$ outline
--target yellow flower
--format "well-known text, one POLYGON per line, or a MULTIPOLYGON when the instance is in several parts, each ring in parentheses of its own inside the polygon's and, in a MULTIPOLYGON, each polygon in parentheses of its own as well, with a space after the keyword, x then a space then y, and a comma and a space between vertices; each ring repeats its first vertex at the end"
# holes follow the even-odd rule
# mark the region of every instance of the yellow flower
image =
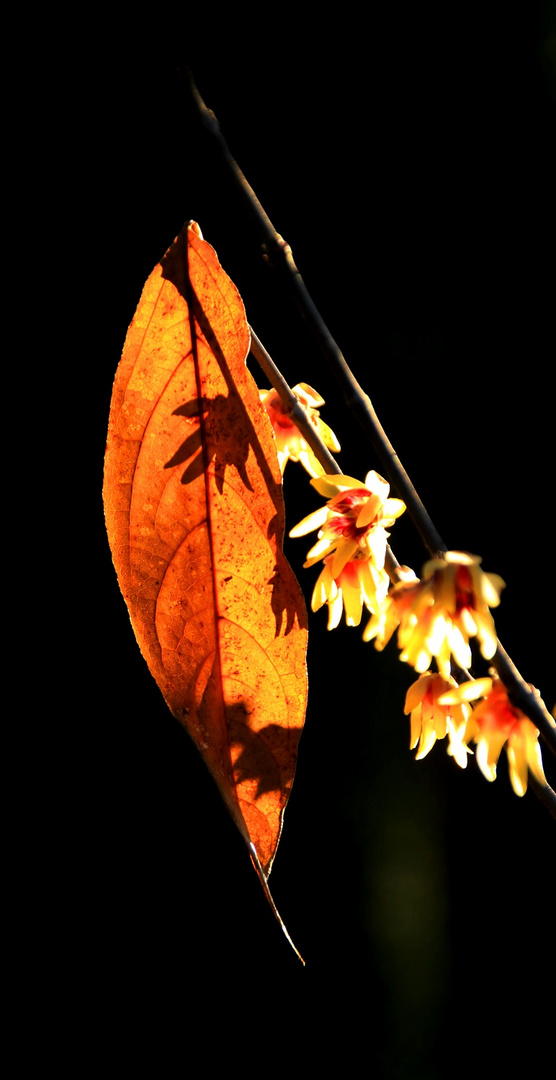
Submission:
POLYGON ((458 686, 452 676, 446 679, 436 673, 426 672, 407 691, 404 711, 411 714, 410 750, 417 746, 416 760, 421 759, 427 755, 436 741, 449 736, 448 752, 462 768, 466 767, 469 750, 464 739, 471 708, 465 702, 457 703, 446 703, 444 695, 458 686))
POLYGON ((363 633, 363 641, 374 640, 377 651, 382 651, 388 643, 399 625, 404 612, 409 610, 414 596, 414 586, 419 582, 413 570, 405 566, 399 566, 398 571, 399 576, 404 579, 390 589, 389 593, 379 610, 373 613, 363 633))
MULTIPOLYGON (((276 440, 278 458, 282 475, 288 460, 300 461, 311 477, 321 476, 325 471, 287 412, 277 391, 273 389, 260 391, 260 398, 266 409, 272 423, 276 440)), ((329 450, 337 453, 340 449, 340 445, 334 433, 320 418, 319 410, 314 406, 322 406, 325 402, 318 393, 304 382, 293 388, 293 392, 299 402, 304 406, 309 420, 329 450)))
MULTIPOLYGON (((479 557, 460 552, 447 552, 444 558, 429 560, 424 567, 422 580, 398 585, 390 592, 389 600, 392 608, 389 625, 386 629, 390 637, 395 628, 395 618, 399 620, 398 645, 401 651, 400 660, 407 662, 419 672, 426 672, 434 656, 443 677, 449 677, 452 656, 460 667, 467 669, 471 663, 470 637, 475 636, 479 639, 482 655, 489 660, 496 650, 497 638, 493 619, 488 608, 498 606, 504 582, 498 575, 482 572, 479 557)), ((379 627, 372 620, 365 632, 366 641, 376 636, 376 648, 383 647, 379 627)))
POLYGON ((471 664, 471 651, 458 629, 453 627, 443 610, 425 602, 428 598, 428 594, 420 590, 412 608, 402 619, 398 632, 398 645, 400 649, 400 659, 410 664, 418 672, 424 672, 429 668, 432 658, 436 660, 440 673, 447 678, 450 674, 452 653, 460 666, 466 668, 471 664))
POLYGON ((505 687, 497 676, 464 683, 455 690, 449 691, 440 698, 443 704, 461 703, 482 697, 480 704, 474 708, 467 725, 465 741, 473 740, 477 746, 477 762, 487 780, 495 781, 498 760, 504 745, 507 753, 511 784, 515 793, 519 796, 525 795, 529 769, 541 784, 546 785, 540 746, 538 742, 539 732, 535 725, 509 700, 505 687))
POLYGON ((371 471, 366 476, 365 485, 355 478, 341 475, 327 475, 313 479, 311 483, 321 495, 329 498, 326 505, 309 515, 290 531, 290 536, 299 537, 319 528, 317 543, 309 551, 304 566, 309 567, 330 554, 334 555, 331 569, 332 577, 337 579, 346 563, 355 559, 372 559, 375 569, 384 570, 387 538, 390 534, 385 530, 405 511, 405 504, 399 499, 389 498, 389 485, 378 473, 371 471))
POLYGON ((443 560, 432 559, 425 565, 422 578, 434 581, 435 603, 444 607, 453 627, 458 630, 465 641, 474 636, 478 638, 483 657, 490 660, 497 649, 497 636, 494 623, 489 608, 499 606, 501 590, 506 586, 500 575, 482 572, 480 565, 482 560, 477 556, 462 552, 446 552, 443 560))
POLYGON ((336 578, 332 574, 333 554, 324 558, 324 564, 313 591, 311 606, 316 613, 326 602, 329 607, 328 630, 338 627, 344 608, 347 626, 356 626, 360 624, 363 606, 372 611, 378 611, 388 591, 389 579, 385 571, 376 569, 370 559, 356 558, 346 563, 336 578))

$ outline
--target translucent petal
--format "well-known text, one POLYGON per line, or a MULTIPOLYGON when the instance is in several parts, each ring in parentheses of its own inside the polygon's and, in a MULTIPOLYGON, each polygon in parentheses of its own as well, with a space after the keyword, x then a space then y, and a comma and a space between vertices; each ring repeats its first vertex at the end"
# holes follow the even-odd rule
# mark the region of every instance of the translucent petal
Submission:
POLYGON ((319 419, 317 427, 319 433, 327 448, 334 452, 338 452, 342 449, 335 434, 329 426, 319 419))
POLYGON ((388 498, 383 506, 382 515, 382 523, 387 526, 393 524, 395 520, 403 514, 406 509, 406 505, 402 500, 395 498, 388 498))
POLYGON ((430 752, 436 741, 437 736, 433 725, 427 723, 423 728, 416 757, 416 760, 421 760, 430 752))
POLYGON ((356 626, 360 624, 362 613, 362 608, 361 591, 350 585, 342 586, 342 591, 347 625, 352 626, 356 626))
POLYGON ((489 612, 483 613, 476 613, 478 628, 477 632, 480 640, 481 653, 486 660, 491 659, 495 654, 498 644, 497 636, 494 621, 489 612))
POLYGON ((447 724, 447 716, 445 711, 439 707, 435 707, 433 711, 433 716, 432 718, 435 732, 438 739, 442 739, 446 736, 447 724))
POLYGON ((440 674, 447 679, 450 677, 451 669, 451 653, 447 642, 445 641, 442 647, 439 651, 436 657, 437 664, 440 674))
POLYGON ((466 552, 456 551, 448 551, 444 553, 444 560, 449 563, 455 563, 460 565, 469 566, 479 565, 481 561, 479 557, 466 552))
POLYGON ((348 490, 352 488, 362 488, 364 485, 357 479, 339 474, 327 475, 313 479, 311 483, 321 495, 328 499, 332 498, 340 492, 348 490))
POLYGON ((368 642, 379 635, 384 625, 384 618, 377 613, 373 613, 362 635, 363 641, 368 642))
POLYGON ((302 536, 322 526, 328 517, 328 508, 325 506, 310 514, 289 531, 289 536, 293 538, 302 536))
POLYGON ((407 714, 420 705, 430 687, 432 673, 428 673, 423 675, 409 687, 406 696, 404 710, 405 714, 407 714))
POLYGON ((306 471, 312 478, 316 478, 324 473, 324 469, 309 446, 305 444, 305 448, 300 451, 298 460, 302 464, 306 471))
POLYGON ((462 768, 466 768, 467 764, 468 756, 472 753, 465 743, 464 738, 464 729, 456 729, 449 718, 447 724, 449 740, 448 751, 449 755, 453 757, 457 764, 462 768))
POLYGON ((333 578, 338 578, 347 563, 351 560, 359 545, 356 540, 346 540, 340 542, 334 554, 331 570, 333 578))
POLYGON ((311 548, 307 554, 307 558, 304 564, 306 568, 318 561, 325 555, 330 552, 334 546, 328 539, 322 538, 311 548))
POLYGON ((367 473, 365 480, 365 485, 370 491, 379 496, 384 501, 386 500, 389 494, 390 486, 388 482, 379 474, 374 470, 372 470, 367 473))
POLYGON ((377 495, 371 493, 366 500, 358 514, 356 522, 357 528, 363 528, 370 524, 380 513, 383 505, 382 499, 377 495))
POLYGON ((373 611, 385 601, 388 593, 389 581, 387 573, 379 570, 374 567, 369 560, 359 560, 358 565, 358 572, 362 587, 365 601, 370 610, 373 611))
POLYGON ((431 658, 431 652, 422 648, 418 651, 416 659, 413 665, 416 671, 420 673, 425 673, 430 664, 431 658))
POLYGON ((437 572, 434 579, 434 595, 435 603, 440 607, 445 607, 451 614, 455 611, 456 605, 455 576, 458 568, 454 566, 444 565, 441 571, 437 572))
POLYGON ((524 749, 522 746, 507 745, 506 750, 508 761, 510 778, 513 790, 520 798, 524 795, 527 789, 527 782, 528 772, 526 759, 524 749))
POLYGON ((311 611, 316 612, 327 602, 328 598, 324 595, 321 587, 319 587, 319 583, 318 581, 313 590, 311 602, 311 611))
POLYGON ((500 594, 505 587, 505 582, 499 575, 485 572, 482 576, 482 585, 481 592, 484 602, 490 607, 495 607, 499 605, 500 601, 500 594))
POLYGON ((501 750, 506 740, 506 732, 494 732, 490 731, 487 736, 483 731, 478 737, 477 750, 477 761, 484 775, 489 781, 493 781, 496 777, 496 768, 501 750))
MULTIPOLYGON (((410 583, 407 588, 400 592, 401 598, 408 596, 411 606, 411 612, 418 620, 427 610, 435 605, 435 599, 434 586, 432 581, 419 582, 418 580, 416 584, 410 583)), ((395 590, 395 598, 398 599, 398 589, 395 590)))
POLYGON ((488 760, 488 745, 485 740, 480 740, 477 747, 476 757, 478 765, 486 779, 491 782, 496 779, 496 764, 490 764, 488 760))
POLYGON ((450 625, 442 613, 440 612, 432 616, 426 637, 427 644, 433 655, 437 655, 440 651, 443 643, 450 630, 450 625))
POLYGON ((463 608, 460 613, 459 620, 461 629, 463 634, 468 637, 476 636, 478 628, 472 612, 467 608, 463 608))
POLYGON ((371 552, 374 559, 375 565, 380 571, 384 568, 387 542, 387 533, 380 526, 376 526, 365 538, 365 548, 371 552))
POLYGON ((286 451, 282 451, 278 449, 277 453, 281 474, 284 475, 285 467, 289 459, 289 453, 286 451))
POLYGON ((329 567, 325 566, 318 578, 313 590, 311 606, 313 611, 319 610, 324 604, 337 595, 337 587, 330 573, 329 567))
POLYGON ((420 705, 412 710, 410 720, 410 749, 414 749, 419 741, 421 733, 421 710, 420 705))
POLYGON ((530 770, 541 784, 547 783, 543 768, 541 749, 536 737, 532 740, 527 740, 527 762, 530 770))
POLYGON ((293 393, 305 398, 309 407, 318 407, 324 405, 325 403, 324 399, 312 387, 305 383, 298 383, 293 389, 293 393))
POLYGON ((439 704, 446 705, 450 704, 454 705, 459 704, 464 701, 474 700, 480 697, 484 697, 492 688, 492 679, 486 677, 475 680, 470 680, 463 683, 459 686, 441 695, 438 700, 439 704))
POLYGON ((449 624, 447 630, 447 639, 452 653, 457 664, 466 671, 471 665, 471 651, 460 630, 452 624, 449 624))
POLYGON ((338 590, 337 594, 332 601, 329 602, 329 615, 327 627, 330 630, 336 628, 339 624, 341 619, 343 608, 343 602, 342 591, 338 590))
POLYGON ((363 634, 363 640, 367 642, 374 639, 376 651, 382 651, 388 643, 396 629, 398 622, 397 618, 392 614, 389 608, 388 611, 380 611, 372 615, 367 625, 363 634))

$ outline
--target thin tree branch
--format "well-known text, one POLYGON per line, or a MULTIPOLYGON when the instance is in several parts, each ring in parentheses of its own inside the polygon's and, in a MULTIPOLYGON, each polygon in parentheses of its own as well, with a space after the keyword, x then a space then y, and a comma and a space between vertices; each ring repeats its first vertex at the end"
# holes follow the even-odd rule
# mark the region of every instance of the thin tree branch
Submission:
POLYGON ((315 428, 310 422, 304 408, 295 395, 287 382, 251 326, 251 343, 250 352, 280 396, 282 403, 291 419, 313 451, 315 455, 327 474, 341 474, 342 470, 331 453, 320 438, 315 428))
POLYGON ((545 785, 541 784, 533 773, 529 770, 528 777, 528 784, 534 792, 539 800, 552 816, 556 819, 556 792, 547 784, 545 785))
POLYGON ((544 742, 556 757, 556 726, 540 694, 534 692, 525 681, 498 639, 496 655, 492 658, 492 664, 503 683, 512 702, 527 715, 540 731, 544 742))
POLYGON ((257 225, 263 241, 263 249, 267 260, 280 272, 292 292, 296 304, 316 340, 319 347, 342 391, 346 405, 355 416, 376 450, 389 481, 403 500, 430 556, 440 555, 447 550, 447 546, 436 529, 406 472, 394 448, 387 437, 368 396, 357 381, 312 299, 295 264, 290 245, 279 235, 231 153, 214 114, 204 103, 192 78, 190 77, 191 92, 204 127, 213 137, 218 146, 231 178, 257 225))

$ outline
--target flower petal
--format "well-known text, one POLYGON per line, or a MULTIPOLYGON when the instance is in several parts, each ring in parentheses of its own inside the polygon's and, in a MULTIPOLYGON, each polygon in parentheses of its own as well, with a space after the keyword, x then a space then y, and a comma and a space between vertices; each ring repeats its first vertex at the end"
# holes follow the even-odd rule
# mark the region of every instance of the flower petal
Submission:
POLYGON ((362 488, 364 485, 357 479, 339 474, 335 474, 314 478, 311 482, 312 486, 323 496, 329 500, 339 493, 354 488, 362 488))
POLYGON ((327 507, 324 506, 310 514, 290 530, 289 536, 293 538, 302 536, 321 527, 327 519, 328 513, 327 507))
POLYGON ((329 602, 329 617, 327 627, 328 631, 335 628, 339 625, 341 619, 343 608, 343 599, 341 590, 337 590, 337 594, 331 602, 329 602))
POLYGON ((341 447, 335 434, 329 426, 321 420, 319 419, 317 427, 318 432, 328 449, 336 453, 340 451, 341 447))
POLYGON ((303 404, 307 407, 319 407, 324 405, 325 403, 324 399, 311 387, 305 383, 298 383, 293 389, 293 393, 301 399, 303 404))
POLYGON ((461 684, 457 687, 441 695, 438 700, 441 705, 458 704, 467 701, 474 700, 480 697, 484 697, 492 688, 492 678, 482 678, 475 680, 469 680, 461 684))
POLYGON ((421 675, 419 679, 410 686, 406 695, 404 710, 405 715, 412 712, 423 700, 431 685, 431 680, 435 677, 431 671, 421 675))
POLYGON ((332 575, 335 579, 339 577, 346 564, 350 561, 357 550, 358 544, 356 540, 349 539, 340 542, 334 554, 332 566, 332 575))

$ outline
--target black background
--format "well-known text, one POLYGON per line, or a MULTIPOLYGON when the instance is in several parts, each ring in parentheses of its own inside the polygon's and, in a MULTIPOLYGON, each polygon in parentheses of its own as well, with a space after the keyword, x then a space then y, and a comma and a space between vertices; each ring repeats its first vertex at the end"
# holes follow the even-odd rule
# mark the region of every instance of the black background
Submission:
MULTIPOLYGON (((496 784, 487 784, 473 763, 462 773, 439 746, 422 763, 412 760, 402 702, 413 674, 398 662, 394 643, 382 656, 346 626, 328 634, 323 611, 310 618, 310 698, 297 775, 271 880, 275 901, 307 965, 303 970, 268 909, 245 849, 194 746, 168 711, 137 649, 109 556, 101 507, 102 461, 113 375, 144 281, 186 219, 195 218, 244 298, 249 320, 291 383, 307 381, 327 399, 323 415, 340 437, 342 469, 361 478, 379 463, 340 402, 335 384, 294 308, 261 257, 259 239, 181 91, 175 72, 188 63, 236 158, 279 232, 289 241, 308 288, 378 413, 447 544, 483 555, 483 565, 508 582, 496 620, 501 639, 526 678, 541 689, 550 708, 556 697, 552 658, 554 273, 555 111, 550 6, 533 3, 518 17, 502 6, 436 13, 419 5, 358 14, 351 4, 309 27, 296 10, 266 9, 264 19, 150 16, 154 25, 116 41, 109 25, 83 25, 47 79, 51 140, 60 149, 59 204, 70 212, 64 281, 73 290, 82 346, 66 367, 80 403, 76 484, 85 524, 68 557, 72 695, 52 796, 56 820, 45 846, 45 953, 38 961, 39 986, 48 986, 54 967, 63 987, 49 995, 58 1019, 47 1035, 58 1051, 165 1075, 177 1065, 194 1074, 231 1068, 271 1075, 302 1068, 348 1076, 361 1069, 379 1077, 438 1078, 466 1073, 480 1060, 490 1067, 539 1063, 550 1044, 554 997, 543 983, 554 962, 554 824, 532 794, 515 798, 502 759, 496 784)), ((289 465, 284 479, 288 526, 320 504, 299 466, 289 465)), ((425 555, 408 522, 399 521, 391 541, 398 557, 419 571, 425 555)), ((286 541, 286 550, 309 599, 317 571, 301 569, 308 542, 286 541)))

